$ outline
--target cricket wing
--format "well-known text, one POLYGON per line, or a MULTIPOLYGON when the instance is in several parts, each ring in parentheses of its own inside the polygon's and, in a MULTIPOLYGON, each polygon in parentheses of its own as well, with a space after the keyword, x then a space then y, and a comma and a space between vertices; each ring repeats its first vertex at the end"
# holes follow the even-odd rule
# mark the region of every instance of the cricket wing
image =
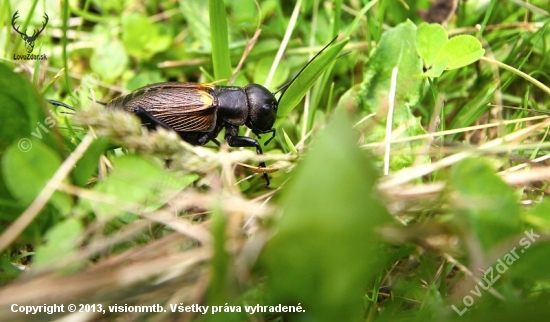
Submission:
POLYGON ((136 96, 131 100, 125 103, 125 109, 131 110, 135 107, 141 107, 149 114, 172 128, 177 132, 208 132, 213 130, 216 124, 217 104, 212 87, 207 85, 187 83, 166 83, 163 85, 159 84, 154 88, 144 88, 143 92, 136 96))

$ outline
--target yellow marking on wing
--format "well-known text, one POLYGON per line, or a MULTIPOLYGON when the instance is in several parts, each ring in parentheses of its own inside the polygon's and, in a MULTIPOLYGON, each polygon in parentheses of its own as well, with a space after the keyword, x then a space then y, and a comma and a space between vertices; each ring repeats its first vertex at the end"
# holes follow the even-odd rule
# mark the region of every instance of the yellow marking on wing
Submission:
POLYGON ((208 92, 204 91, 200 91, 201 100, 205 106, 212 106, 214 103, 214 98, 208 92))

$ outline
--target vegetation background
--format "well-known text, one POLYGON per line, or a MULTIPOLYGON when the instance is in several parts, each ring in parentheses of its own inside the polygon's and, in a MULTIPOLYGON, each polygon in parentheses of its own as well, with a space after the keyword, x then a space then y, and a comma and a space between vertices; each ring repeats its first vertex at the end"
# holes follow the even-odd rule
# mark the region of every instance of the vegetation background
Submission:
POLYGON ((381 320, 511 320, 548 318, 550 294, 550 203, 546 197, 550 175, 548 164, 548 81, 550 37, 548 0, 393 1, 222 1, 128 0, 117 2, 98 0, 72 1, 29 0, 0 2, 0 154, 2 165, 0 181, 0 320, 50 320, 65 317, 80 320, 366 321, 381 320), (189 146, 168 130, 145 131, 133 115, 103 111, 93 100, 106 101, 148 84, 167 81, 244 85, 255 82, 275 91, 297 75, 309 60, 336 36, 337 40, 300 75, 280 105, 276 139, 264 147, 263 157, 248 149, 189 146), (31 315, 12 311, 12 305, 54 304, 76 304, 84 312, 31 315), (33 55, 47 55, 47 60, 20 60, 26 53, 23 38, 14 31, 12 23, 31 34, 45 22, 45 12, 49 21, 36 41, 33 55), (161 305, 166 312, 109 312, 116 303, 120 307, 161 305), (266 160, 272 185, 266 188, 255 164, 266 160), (46 105, 45 99, 56 99, 76 107, 76 113, 46 105), (193 303, 210 307, 207 314, 177 311, 193 303), (470 35, 469 42, 451 40, 464 35, 470 35), (300 312, 281 312, 279 304, 300 312))

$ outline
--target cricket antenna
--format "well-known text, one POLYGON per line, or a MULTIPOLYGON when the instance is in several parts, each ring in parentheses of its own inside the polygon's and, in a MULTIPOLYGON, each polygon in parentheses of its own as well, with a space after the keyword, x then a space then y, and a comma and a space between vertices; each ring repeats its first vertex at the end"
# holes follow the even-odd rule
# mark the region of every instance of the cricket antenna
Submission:
POLYGON ((337 35, 333 40, 332 40, 320 51, 310 60, 308 62, 297 74, 292 80, 284 85, 272 94, 274 95, 282 91, 282 92, 278 100, 278 104, 280 102, 287 89, 300 75, 316 58, 328 48, 331 44, 335 42, 338 37, 337 35))
POLYGON ((104 106, 108 105, 107 104, 107 102, 99 101, 96 100, 88 96, 88 98, 94 102, 104 106))
MULTIPOLYGON (((75 111, 75 108, 71 106, 61 102, 54 100, 46 100, 48 103, 56 106, 60 106, 69 109, 73 111, 75 111)), ((67 114, 75 114, 73 113, 64 113, 67 114)))
POLYGON ((550 112, 546 111, 537 110, 533 109, 523 108, 511 106, 500 105, 498 106, 490 104, 490 106, 497 107, 501 107, 509 109, 524 111, 529 112, 538 113, 546 115, 550 115, 550 112))
MULTIPOLYGON (((66 104, 59 101, 53 100, 46 100, 48 103, 53 105, 58 106, 64 107, 73 111, 76 111, 74 107, 71 106, 66 104)), ((98 101, 94 101, 97 103, 106 106, 107 104, 106 102, 98 101)), ((73 113, 65 113, 68 114, 75 114, 73 113)), ((91 97, 90 99, 92 99, 91 97)))

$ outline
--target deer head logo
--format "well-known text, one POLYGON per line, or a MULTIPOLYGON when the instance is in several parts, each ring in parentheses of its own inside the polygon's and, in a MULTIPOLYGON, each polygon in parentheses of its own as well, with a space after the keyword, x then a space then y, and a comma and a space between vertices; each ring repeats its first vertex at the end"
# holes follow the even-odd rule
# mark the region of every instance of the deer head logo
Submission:
POLYGON ((18 17, 18 11, 16 11, 12 18, 12 26, 15 31, 22 36, 23 40, 24 40, 26 49, 28 54, 32 53, 32 52, 34 48, 34 44, 37 38, 44 29, 48 22, 49 18, 47 14, 45 12, 44 16, 45 20, 42 27, 39 31, 35 29, 31 37, 26 34, 26 29, 24 32, 20 32, 18 27, 15 26, 15 22, 18 17))

